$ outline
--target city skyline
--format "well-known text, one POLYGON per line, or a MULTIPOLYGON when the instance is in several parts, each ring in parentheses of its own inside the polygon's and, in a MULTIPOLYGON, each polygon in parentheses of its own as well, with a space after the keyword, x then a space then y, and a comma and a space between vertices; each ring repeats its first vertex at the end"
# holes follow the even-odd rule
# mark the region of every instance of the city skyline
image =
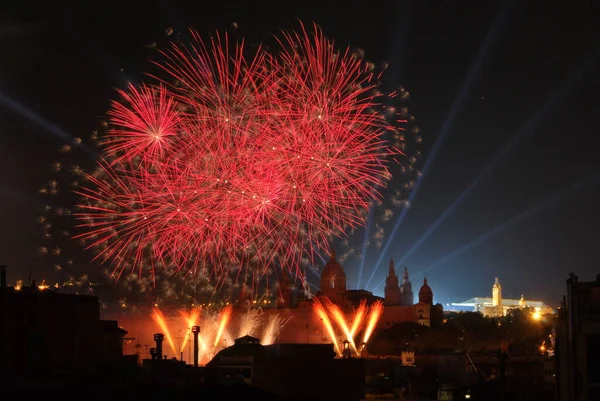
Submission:
POLYGON ((108 5, 92 14, 82 9, 58 10, 56 5, 34 11, 16 8, 1 15, 0 49, 12 59, 0 67, 2 75, 12 78, 0 84, 0 166, 4 172, 0 184, 3 210, 2 263, 9 266, 10 275, 27 276, 28 265, 34 265, 37 278, 52 270, 37 255, 40 233, 36 220, 43 206, 36 191, 47 180, 50 165, 58 156, 58 149, 71 137, 85 137, 96 127, 110 100, 116 98, 115 88, 123 88, 128 81, 140 83, 154 41, 166 41, 164 31, 169 27, 183 33, 188 25, 207 35, 217 29, 240 30, 256 44, 271 30, 293 26, 297 17, 317 24, 340 45, 362 48, 368 60, 389 62, 387 86, 403 85, 412 95, 407 105, 421 131, 423 159, 418 163, 423 173, 407 209, 397 208, 389 220, 379 223, 375 216, 371 235, 381 226, 385 233, 379 247, 373 243, 364 246, 364 230, 357 231, 348 244, 355 251, 343 262, 350 288, 365 288, 381 296, 388 263, 393 258, 398 268, 408 267, 413 282, 421 283, 425 273, 439 303, 488 295, 495 276, 500 278, 506 298, 541 299, 554 306, 560 302, 568 272, 575 272, 585 280, 596 278, 595 245, 598 240, 598 161, 595 155, 597 127, 592 100, 600 86, 597 73, 599 49, 592 46, 598 33, 583 1, 564 11, 557 2, 544 9, 533 25, 524 17, 538 15, 542 1, 524 5, 517 2, 429 2, 385 2, 381 8, 351 6, 341 11, 333 7, 308 3, 273 17, 268 2, 260 6, 242 2, 201 7, 181 3, 169 8, 162 3, 140 9, 121 6, 115 14, 108 5), (526 57, 535 51, 537 59, 526 57))

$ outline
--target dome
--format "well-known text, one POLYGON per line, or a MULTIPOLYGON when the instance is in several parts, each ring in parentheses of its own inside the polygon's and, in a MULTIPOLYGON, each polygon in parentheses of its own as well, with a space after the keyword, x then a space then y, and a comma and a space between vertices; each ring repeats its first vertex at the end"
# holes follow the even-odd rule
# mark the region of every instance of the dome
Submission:
POLYGON ((321 274, 321 282, 320 288, 321 292, 328 293, 332 291, 336 293, 345 291, 346 287, 346 276, 344 271, 341 265, 337 262, 335 252, 332 252, 330 259, 324 268, 321 274))
POLYGON ((419 295, 424 294, 422 295, 431 294, 432 296, 432 290, 430 287, 427 283, 427 279, 426 278, 424 279, 424 283, 422 286, 419 291, 419 295))
POLYGON ((337 262, 335 252, 332 252, 330 259, 326 265, 325 266, 323 271, 321 275, 324 276, 330 277, 331 276, 344 277, 345 279, 345 273, 341 265, 337 262))
POLYGON ((425 276, 424 281, 424 282, 422 286, 419 291, 419 302, 428 304, 432 304, 433 300, 433 294, 432 290, 428 284, 427 283, 427 279, 425 276))

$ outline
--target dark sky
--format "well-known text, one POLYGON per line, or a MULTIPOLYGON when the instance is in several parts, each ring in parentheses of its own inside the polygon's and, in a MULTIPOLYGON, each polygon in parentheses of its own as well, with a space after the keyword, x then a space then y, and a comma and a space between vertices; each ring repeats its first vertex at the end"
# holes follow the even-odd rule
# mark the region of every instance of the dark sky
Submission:
MULTIPOLYGON (((203 1, 83 2, 44 2, 34 8, 29 2, 4 2, 0 8, 0 165, 0 264, 9 265, 9 279, 26 278, 29 263, 40 277, 52 271, 38 255, 40 230, 36 220, 44 204, 36 191, 48 179, 49 167, 66 139, 62 135, 87 136, 97 125, 115 91, 129 80, 139 82, 151 52, 143 46, 154 41, 165 42, 165 28, 172 26, 177 33, 191 26, 204 35, 237 24, 239 32, 255 43, 279 29, 297 27, 296 18, 319 24, 339 44, 362 48, 370 61, 388 61, 387 83, 403 85, 413 94, 408 105, 421 130, 424 141, 422 166, 428 164, 418 192, 379 266, 375 266, 383 250, 370 245, 367 249, 361 288, 376 269, 368 289, 373 290, 385 275, 390 256, 408 267, 414 282, 421 284, 425 270, 437 302, 447 303, 490 294, 494 276, 501 279, 505 296, 539 298, 556 306, 564 292, 567 273, 576 272, 582 280, 593 280, 599 272, 597 251, 600 240, 600 186, 597 179, 600 168, 597 109, 600 103, 599 22, 600 9, 592 0, 503 2, 474 0, 263 2, 221 0, 208 7, 203 1), (469 186, 473 187, 442 223, 406 258, 407 252, 469 186)), ((356 287, 360 258, 351 258, 345 263, 350 287, 356 287)))

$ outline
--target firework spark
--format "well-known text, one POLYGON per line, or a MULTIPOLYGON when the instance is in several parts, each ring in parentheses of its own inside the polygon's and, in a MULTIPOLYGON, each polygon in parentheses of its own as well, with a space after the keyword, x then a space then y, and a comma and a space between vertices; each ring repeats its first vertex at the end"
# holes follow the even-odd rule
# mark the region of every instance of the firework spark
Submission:
POLYGON ((345 315, 338 305, 335 304, 328 300, 326 300, 325 305, 329 313, 329 314, 336 323, 341 331, 342 330, 344 336, 350 343, 350 345, 357 355, 359 353, 355 343, 353 334, 347 324, 345 315))
POLYGON ((274 54, 261 47, 248 59, 243 40, 233 45, 227 35, 217 35, 206 43, 192 30, 193 41, 188 46, 173 44, 155 64, 178 82, 175 86, 163 80, 137 88, 132 86, 120 93, 122 101, 113 103, 108 115, 110 128, 100 140, 102 150, 97 171, 84 175, 88 183, 75 191, 82 196, 77 215, 79 232, 76 236, 97 252, 97 260, 111 265, 116 278, 128 270, 140 276, 162 269, 195 273, 203 264, 218 281, 232 271, 252 268, 252 273, 263 277, 272 266, 281 266, 297 275, 303 257, 313 261, 314 251, 328 249, 332 237, 342 236, 365 223, 365 209, 382 198, 380 191, 391 178, 389 166, 403 154, 401 128, 406 121, 398 113, 390 118, 391 108, 382 106, 388 97, 375 90, 379 75, 370 64, 347 49, 339 51, 317 26, 311 34, 302 26, 300 32, 284 33, 277 38, 281 50, 274 54))
POLYGON ((334 344, 336 351, 340 356, 342 355, 339 346, 339 338, 342 338, 348 341, 356 355, 360 355, 363 348, 371 336, 380 319, 383 312, 383 303, 378 300, 367 309, 366 300, 362 300, 354 312, 352 317, 351 324, 348 323, 347 316, 338 305, 334 303, 326 297, 320 297, 323 299, 314 298, 313 308, 317 315, 321 320, 331 340, 334 344), (363 340, 359 348, 356 344, 356 339, 362 327, 364 327, 363 340), (333 326, 333 321, 341 332, 341 336, 338 337, 333 326))
POLYGON ((369 309, 369 313, 368 313, 366 326, 363 337, 363 344, 366 344, 371 336, 383 312, 383 303, 380 301, 376 301, 369 309))
POLYGON ((178 356, 177 348, 176 348, 172 337, 170 333, 169 327, 165 318, 161 310, 155 307, 151 315, 152 318, 156 323, 162 331, 166 339, 174 354, 178 356))
POLYGON ((200 320, 201 313, 202 307, 192 307, 191 311, 181 310, 180 313, 181 318, 185 321, 186 325, 185 336, 183 341, 181 344, 180 352, 183 352, 185 349, 190 337, 192 327, 198 325, 200 320))
POLYGON ((231 306, 227 306, 221 311, 219 319, 219 323, 216 335, 214 340, 213 347, 217 347, 224 333, 226 328, 228 325, 231 318, 232 312, 233 311, 231 306))
POLYGON ((266 345, 274 344, 278 337, 284 325, 288 322, 290 318, 286 319, 282 318, 279 314, 271 314, 267 319, 264 328, 263 334, 261 338, 261 344, 266 345))
POLYGON ((237 338, 245 336, 256 336, 259 329, 262 321, 261 312, 259 309, 249 309, 239 320, 239 329, 237 338))
POLYGON ((314 310, 317 314, 326 330, 331 340, 338 355, 342 355, 338 344, 337 337, 330 318, 327 312, 325 305, 316 297, 313 302, 313 306, 314 310))

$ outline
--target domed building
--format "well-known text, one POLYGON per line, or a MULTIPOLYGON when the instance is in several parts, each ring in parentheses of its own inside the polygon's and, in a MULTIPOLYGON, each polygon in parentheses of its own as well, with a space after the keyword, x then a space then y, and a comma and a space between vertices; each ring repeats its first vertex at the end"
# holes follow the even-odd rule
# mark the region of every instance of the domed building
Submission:
POLYGON ((279 287, 282 289, 276 308, 270 310, 270 313, 278 313, 286 322, 279 335, 279 342, 300 343, 311 343, 327 341, 323 333, 323 323, 314 313, 312 304, 315 298, 326 297, 338 306, 347 316, 351 316, 363 300, 369 305, 377 301, 382 301, 384 305, 383 312, 378 324, 378 328, 388 328, 399 323, 412 322, 428 326, 436 326, 441 324, 443 316, 442 304, 433 304, 433 291, 425 279, 419 291, 418 303, 414 303, 412 286, 407 268, 405 266, 401 283, 396 274, 394 263, 390 261, 383 298, 375 295, 371 292, 363 289, 352 290, 347 288, 346 274, 341 264, 337 260, 333 251, 329 260, 324 267, 321 275, 319 291, 315 294, 307 297, 300 289, 295 289, 290 285, 287 276, 282 277, 279 287), (293 291, 303 295, 295 297, 291 295, 293 291))
POLYGON ((343 299, 343 295, 347 291, 346 276, 342 266, 337 261, 335 252, 332 252, 329 262, 325 266, 321 274, 320 285, 320 290, 318 294, 328 297, 333 303, 341 303, 343 299))

